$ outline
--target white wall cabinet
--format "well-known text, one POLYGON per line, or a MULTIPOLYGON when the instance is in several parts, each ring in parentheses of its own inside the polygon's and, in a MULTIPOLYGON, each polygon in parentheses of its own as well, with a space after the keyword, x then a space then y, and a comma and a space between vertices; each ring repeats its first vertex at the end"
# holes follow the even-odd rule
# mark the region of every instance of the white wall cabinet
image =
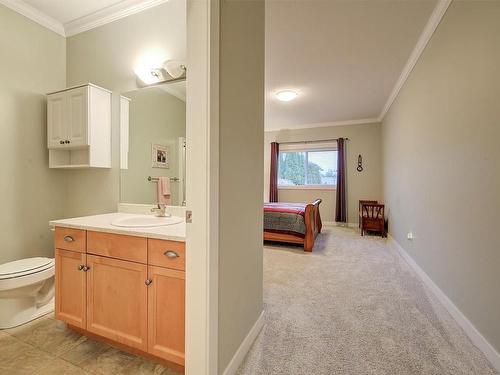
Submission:
POLYGON ((57 147, 64 144, 66 138, 64 128, 64 111, 65 95, 62 93, 56 93, 48 96, 47 100, 48 132, 48 145, 49 149, 57 147))
POLYGON ((124 96, 120 96, 120 169, 128 169, 129 138, 129 131, 130 103, 130 99, 124 96))
POLYGON ((88 84, 48 94, 47 99, 47 133, 49 153, 49 168, 111 168, 111 92, 107 90, 92 84, 88 84))

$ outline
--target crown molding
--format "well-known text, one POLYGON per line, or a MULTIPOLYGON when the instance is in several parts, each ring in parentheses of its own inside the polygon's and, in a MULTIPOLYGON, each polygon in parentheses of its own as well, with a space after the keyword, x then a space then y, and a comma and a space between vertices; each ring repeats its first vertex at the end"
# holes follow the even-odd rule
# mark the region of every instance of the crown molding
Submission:
POLYGON ((411 54, 399 77, 380 114, 376 122, 382 122, 386 114, 395 100, 416 64, 438 26, 452 1, 453 0, 438 0, 438 1, 411 54))
POLYGON ((53 31, 62 36, 66 36, 64 26, 58 21, 35 8, 28 4, 22 1, 18 0, 0 0, 0 4, 1 4, 12 10, 49 29, 53 31))
POLYGON ((265 130, 266 132, 275 131, 287 130, 304 129, 317 128, 338 126, 359 125, 378 123, 380 122, 378 118, 369 118, 365 119, 360 119, 341 121, 336 121, 319 123, 301 124, 281 127, 273 128, 266 128, 265 130))
POLYGON ((74 20, 64 24, 28 4, 21 0, 0 0, 1 4, 62 36, 67 37, 75 35, 120 19, 146 10, 162 4, 168 2, 168 0, 125 0, 113 5, 93 13, 74 20))
POLYGON ((72 36, 126 17, 146 10, 168 2, 168 0, 126 0, 93 13, 64 24, 66 36, 72 36))

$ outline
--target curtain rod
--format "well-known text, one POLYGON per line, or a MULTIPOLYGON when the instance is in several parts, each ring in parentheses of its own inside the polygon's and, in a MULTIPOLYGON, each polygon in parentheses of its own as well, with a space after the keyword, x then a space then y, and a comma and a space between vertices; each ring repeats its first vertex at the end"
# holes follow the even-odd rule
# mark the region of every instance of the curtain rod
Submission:
MULTIPOLYGON (((320 143, 336 141, 339 139, 337 138, 333 139, 325 139, 321 140, 305 141, 296 141, 282 142, 278 142, 276 143, 283 144, 303 144, 316 143, 320 143)), ((349 138, 344 138, 344 140, 349 140, 349 138)), ((274 142, 276 142, 275 140, 274 142)))

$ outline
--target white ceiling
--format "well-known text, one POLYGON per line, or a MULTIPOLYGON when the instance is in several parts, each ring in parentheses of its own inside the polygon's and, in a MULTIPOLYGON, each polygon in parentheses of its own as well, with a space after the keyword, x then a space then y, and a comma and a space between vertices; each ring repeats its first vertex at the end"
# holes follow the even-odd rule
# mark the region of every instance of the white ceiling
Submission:
POLYGON ((142 11, 169 1, 167 0, 0 0, 0 3, 18 12, 48 28, 64 36, 71 36, 142 11))
POLYGON ((266 130, 315 126, 324 123, 344 124, 377 121, 408 62, 437 4, 437 0, 415 0, 409 1, 391 0, 379 1, 289 0, 285 1, 268 1, 266 11, 266 130), (279 102, 274 95, 275 91, 287 88, 298 90, 298 98, 290 102, 279 102))
POLYGON ((122 0, 77 0, 73 1, 69 0, 22 0, 26 3, 64 24, 68 23, 77 19, 108 7, 122 2, 122 0))

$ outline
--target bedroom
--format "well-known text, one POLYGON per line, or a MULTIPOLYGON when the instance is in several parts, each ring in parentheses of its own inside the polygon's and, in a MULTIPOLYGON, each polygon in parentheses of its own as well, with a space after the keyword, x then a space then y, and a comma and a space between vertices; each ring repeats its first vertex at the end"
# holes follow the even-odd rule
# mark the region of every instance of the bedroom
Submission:
MULTIPOLYGON (((480 94, 489 87, 499 93, 498 77, 486 84, 485 77, 492 74, 491 63, 499 58, 492 31, 494 16, 485 16, 489 11, 499 16, 498 4, 437 1, 413 2, 345 2, 317 3, 314 8, 302 2, 269 2, 266 7, 266 92, 264 161, 264 281, 265 325, 240 369, 240 374, 351 373, 401 374, 420 373, 445 374, 487 374, 499 369, 498 330, 473 307, 473 300, 498 318, 498 299, 489 285, 482 301, 469 288, 483 278, 478 270, 486 271, 494 285, 493 268, 484 265, 463 249, 455 260, 450 244, 464 249, 457 238, 469 244, 482 230, 456 213, 453 220, 449 215, 454 211, 447 195, 464 200, 464 194, 477 190, 469 186, 448 185, 457 178, 454 163, 471 165, 455 148, 465 140, 453 131, 452 121, 476 141, 487 165, 496 169, 494 181, 498 187, 498 168, 493 167, 493 151, 482 141, 493 124, 493 102, 480 94), (477 116, 487 121, 471 134, 460 118, 445 111, 444 106, 457 109, 464 117, 477 116), (477 58, 465 59, 470 64, 469 79, 460 74, 467 64, 445 72, 444 66, 469 53, 477 58), (458 102, 471 100, 472 91, 490 103, 460 111, 458 102), (446 224, 435 221, 439 219, 461 222, 470 232, 461 236, 446 224), (368 226, 372 214, 381 224, 364 239, 359 227, 368 226), (459 280, 444 264, 468 274, 459 280), (458 240, 441 238, 445 232, 458 240), (471 47, 481 38, 482 47, 471 47), (455 98, 450 90, 464 93, 455 98), (479 32, 471 29, 484 22, 479 32)), ((481 254, 498 265, 498 257, 492 251, 493 240, 490 235, 481 254)), ((486 199, 477 199, 475 209, 485 209, 486 199)), ((487 188, 489 198, 498 204, 498 198, 487 188)))

